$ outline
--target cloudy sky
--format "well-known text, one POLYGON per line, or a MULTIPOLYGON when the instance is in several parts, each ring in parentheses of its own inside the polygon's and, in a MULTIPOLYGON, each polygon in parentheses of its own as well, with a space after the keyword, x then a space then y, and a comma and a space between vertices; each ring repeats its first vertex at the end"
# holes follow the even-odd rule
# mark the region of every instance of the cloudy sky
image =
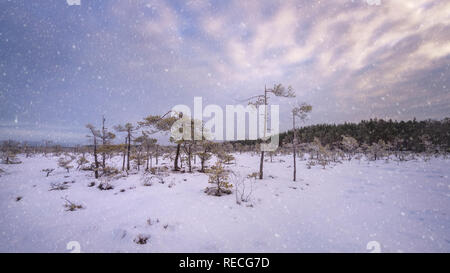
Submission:
MULTIPOLYGON (((441 119, 450 115, 450 0, 374 0, 222 1, 81 0, 81 5, 68 5, 67 0, 25 1, 0 0, 0 139, 36 140, 51 139, 56 141, 85 143, 86 123, 100 124, 102 115, 106 116, 108 125, 140 121, 145 115, 165 113, 176 104, 192 105, 194 96, 202 96, 205 104, 238 104, 243 99, 262 92, 264 87, 279 83, 292 86, 297 95, 296 101, 312 103, 314 110, 308 123, 335 123, 373 118, 412 119, 441 119)), ((293 99, 271 99, 281 106, 281 129, 287 129, 290 123, 288 111, 293 99)))

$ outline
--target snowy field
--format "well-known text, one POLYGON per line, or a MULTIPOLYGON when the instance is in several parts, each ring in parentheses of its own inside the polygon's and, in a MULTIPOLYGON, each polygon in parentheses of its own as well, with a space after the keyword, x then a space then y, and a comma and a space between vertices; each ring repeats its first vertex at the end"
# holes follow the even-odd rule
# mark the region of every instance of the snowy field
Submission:
MULTIPOLYGON (((151 186, 143 186, 143 171, 111 181, 115 189, 102 191, 95 187, 87 187, 94 180, 92 172, 72 170, 69 174, 63 169, 57 167, 57 157, 36 156, 28 159, 21 157, 22 165, 0 165, 5 172, 0 175, 0 252, 67 252, 67 242, 78 241, 82 252, 368 252, 367 243, 379 244, 381 252, 450 252, 450 159, 432 159, 426 163, 420 160, 401 163, 380 161, 370 162, 354 160, 323 169, 318 166, 307 170, 305 160, 298 163, 298 182, 292 182, 292 156, 279 156, 265 163, 265 180, 254 180, 251 201, 237 205, 234 194, 220 197, 206 195, 203 191, 209 185, 207 175, 197 172, 191 173, 170 173, 164 178, 164 184, 156 182, 151 186), (66 202, 63 198, 82 205, 83 209, 68 212, 64 206, 66 202), (49 191, 51 183, 67 182, 68 189, 49 191), (140 236, 148 238, 146 244, 138 244, 134 241, 140 236), (56 168, 47 178, 41 170, 48 168, 56 168)), ((247 154, 236 155, 236 164, 227 166, 246 175, 258 170, 259 157, 247 154)), ((115 159, 119 167, 120 158, 115 159)))

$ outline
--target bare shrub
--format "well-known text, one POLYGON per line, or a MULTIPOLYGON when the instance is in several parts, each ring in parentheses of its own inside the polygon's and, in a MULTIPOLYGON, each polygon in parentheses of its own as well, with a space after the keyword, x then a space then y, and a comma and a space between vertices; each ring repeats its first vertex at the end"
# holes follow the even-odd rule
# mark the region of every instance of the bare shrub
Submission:
POLYGON ((259 174, 258 172, 254 172, 252 173, 248 175, 247 174, 247 178, 252 178, 256 180, 258 178, 259 174))
POLYGON ((85 165, 89 163, 89 162, 83 154, 77 161, 77 168, 78 170, 81 169, 85 168, 85 165))
POLYGON ((102 182, 98 185, 98 189, 103 190, 110 190, 114 189, 113 185, 111 185, 108 181, 104 181, 102 182))
POLYGON ((151 237, 149 235, 139 234, 133 241, 137 244, 145 244, 149 241, 147 240, 151 237))
POLYGON ((60 190, 65 190, 69 188, 69 187, 68 183, 62 182, 63 183, 59 182, 54 182, 50 184, 50 188, 49 191, 60 190))
POLYGON ((257 177, 257 176, 248 175, 247 177, 241 175, 241 173, 237 172, 231 172, 231 178, 235 191, 236 203, 240 205, 243 202, 249 202, 251 198, 253 191, 253 184, 254 184, 257 177))
POLYGON ((168 170, 169 172, 169 168, 166 166, 163 166, 159 167, 153 167, 148 169, 147 173, 150 172, 150 174, 155 175, 163 176, 167 176, 169 175, 168 170))
POLYGON ((232 161, 236 159, 235 158, 232 154, 230 154, 224 151, 221 151, 217 153, 217 158, 225 164, 232 164, 232 161))
POLYGON ((67 199, 67 197, 63 197, 65 198, 62 198, 66 203, 65 202, 64 206, 66 209, 66 211, 74 211, 79 210, 84 208, 81 204, 77 204, 67 199))
POLYGON ((164 184, 165 182, 163 178, 159 176, 155 175, 151 175, 153 176, 143 176, 141 179, 144 186, 151 186, 154 184, 152 183, 157 183, 164 184))
POLYGON ((142 182, 143 186, 147 186, 148 187, 153 185, 153 176, 151 177, 144 177, 142 178, 142 182))
POLYGON ((307 167, 309 170, 312 166, 321 165, 323 169, 331 163, 332 159, 332 153, 328 145, 323 146, 318 138, 314 137, 314 142, 309 145, 312 152, 309 159, 307 163, 307 167))
POLYGON ((67 173, 71 172, 70 171, 73 167, 71 164, 75 158, 74 156, 65 155, 67 156, 63 157, 62 157, 58 159, 58 166, 62 168, 66 169, 67 173))
POLYGON ((46 173, 46 177, 47 177, 56 169, 52 168, 46 168, 48 169, 44 169, 41 171, 46 173))
POLYGON ((158 224, 160 222, 158 218, 156 220, 152 220, 150 217, 148 220, 147 218, 147 223, 150 227, 151 226, 155 224, 158 224))
POLYGON ((102 176, 111 176, 118 175, 120 173, 119 169, 109 166, 108 166, 104 168, 103 167, 103 171, 102 176))

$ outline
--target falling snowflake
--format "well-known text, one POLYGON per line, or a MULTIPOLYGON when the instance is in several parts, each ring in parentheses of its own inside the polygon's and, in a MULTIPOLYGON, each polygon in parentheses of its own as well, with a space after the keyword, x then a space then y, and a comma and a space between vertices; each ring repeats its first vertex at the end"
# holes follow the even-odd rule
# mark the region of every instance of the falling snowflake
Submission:
POLYGON ((78 5, 78 6, 81 5, 81 0, 66 0, 66 1, 69 6, 78 5))
POLYGON ((382 5, 381 4, 381 0, 366 0, 367 4, 371 6, 377 5, 376 6, 382 5))

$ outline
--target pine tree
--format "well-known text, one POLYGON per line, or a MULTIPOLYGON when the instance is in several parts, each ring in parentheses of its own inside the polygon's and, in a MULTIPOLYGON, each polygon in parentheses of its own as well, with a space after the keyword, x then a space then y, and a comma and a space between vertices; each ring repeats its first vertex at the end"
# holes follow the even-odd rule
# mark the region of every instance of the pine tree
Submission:
POLYGON ((212 154, 216 149, 216 144, 212 142, 207 140, 203 140, 202 142, 201 140, 201 148, 200 146, 201 151, 199 152, 197 152, 198 157, 199 155, 201 167, 200 172, 205 172, 205 166, 208 160, 210 160, 212 156, 212 154))
POLYGON ((208 170, 209 182, 210 183, 214 185, 214 187, 210 187, 206 188, 205 192, 210 195, 213 195, 220 196, 224 194, 230 194, 231 192, 232 184, 229 183, 229 171, 225 170, 225 169, 222 162, 221 161, 217 161, 215 165, 213 166, 208 170))
MULTIPOLYGON (((293 92, 291 87, 288 87, 287 90, 280 84, 276 84, 273 88, 269 88, 269 89, 265 87, 264 94, 260 95, 254 96, 248 99, 249 100, 255 99, 254 101, 250 101, 249 104, 257 107, 264 106, 265 113, 264 116, 264 127, 263 129, 264 135, 262 138, 263 141, 266 141, 267 123, 268 120, 267 113, 269 94, 273 94, 277 97, 286 97, 290 98, 295 97, 295 93, 293 92)), ((263 168, 264 156, 264 152, 265 151, 261 150, 260 164, 259 179, 263 179, 263 168)))
MULTIPOLYGON (((146 134, 150 135, 157 133, 166 133, 171 131, 173 124, 178 120, 182 118, 182 113, 176 113, 171 110, 161 116, 157 115, 150 115, 144 118, 144 120, 138 123, 141 128, 145 129, 146 134)), ((180 153, 181 145, 180 141, 177 145, 176 155, 174 162, 174 170, 177 171, 179 170, 178 163, 180 153)), ((170 141, 173 141, 172 136, 170 141)))

